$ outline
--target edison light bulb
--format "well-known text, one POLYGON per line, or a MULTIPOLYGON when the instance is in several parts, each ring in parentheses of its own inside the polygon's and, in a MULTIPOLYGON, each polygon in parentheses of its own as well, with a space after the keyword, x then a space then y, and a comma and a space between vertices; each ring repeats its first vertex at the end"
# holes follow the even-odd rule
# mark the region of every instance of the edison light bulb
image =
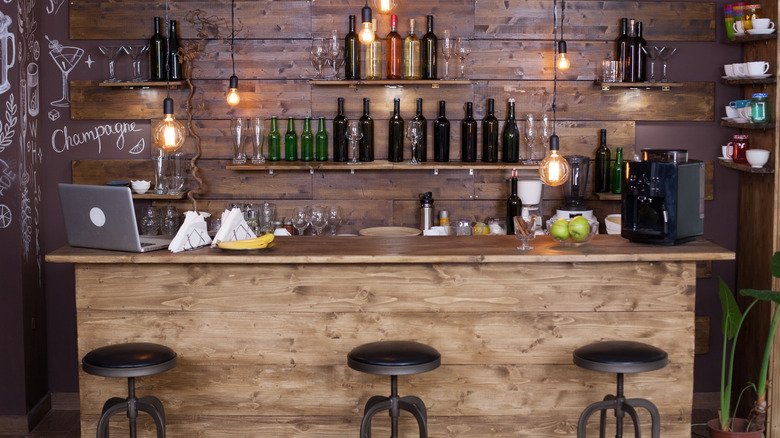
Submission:
POLYGON ((559 70, 566 70, 570 67, 570 63, 566 56, 566 53, 559 53, 559 56, 557 65, 559 70))
POLYGON ((568 179, 570 167, 568 161, 558 153, 559 149, 559 139, 554 133, 550 138, 550 154, 546 157, 542 161, 539 167, 539 173, 541 178, 544 183, 550 186, 560 186, 568 179))
POLYGON ((240 101, 240 97, 238 91, 238 80, 237 76, 233 75, 230 78, 229 91, 227 97, 227 103, 232 106, 237 105, 240 101))
POLYGON ((394 10, 396 6, 396 0, 375 0, 375 6, 379 13, 384 15, 388 14, 394 10))
POLYGON ((164 101, 164 119, 155 125, 152 135, 154 144, 163 151, 170 152, 179 149, 183 144, 185 137, 185 131, 184 127, 180 122, 176 120, 173 114, 173 100, 168 96, 164 101))
POLYGON ((365 44, 369 44, 373 42, 375 33, 374 34, 372 23, 371 21, 367 22, 363 22, 362 25, 363 27, 359 33, 359 39, 361 43, 365 44))

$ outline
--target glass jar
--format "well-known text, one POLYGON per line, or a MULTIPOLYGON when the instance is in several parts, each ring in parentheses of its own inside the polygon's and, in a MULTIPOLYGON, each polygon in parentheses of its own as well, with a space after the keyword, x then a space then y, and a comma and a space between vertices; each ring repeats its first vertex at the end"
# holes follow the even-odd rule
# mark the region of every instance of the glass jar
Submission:
POLYGON ((743 29, 746 33, 746 31, 752 29, 752 20, 757 18, 761 18, 761 4, 749 4, 744 7, 744 11, 742 19, 743 25, 743 29))
POLYGON ((749 135, 733 135, 733 141, 728 143, 728 145, 733 147, 733 162, 745 163, 747 162, 746 157, 746 151, 750 149, 749 142, 749 135))
POLYGON ((490 235, 506 235, 506 219, 499 217, 491 217, 488 221, 488 227, 490 235))
POLYGON ((753 123, 768 123, 770 118, 769 114, 768 95, 767 93, 755 93, 752 95, 751 106, 751 119, 753 123))

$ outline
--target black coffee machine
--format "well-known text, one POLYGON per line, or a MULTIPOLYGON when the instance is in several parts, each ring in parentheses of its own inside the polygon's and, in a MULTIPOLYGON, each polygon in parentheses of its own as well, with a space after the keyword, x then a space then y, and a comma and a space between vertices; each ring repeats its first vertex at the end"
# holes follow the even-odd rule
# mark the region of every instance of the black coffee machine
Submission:
POLYGON ((622 237, 637 242, 672 245, 694 240, 696 236, 703 234, 704 204, 704 180, 705 174, 703 162, 687 159, 687 150, 644 149, 642 162, 624 162, 624 176, 622 198, 622 237))

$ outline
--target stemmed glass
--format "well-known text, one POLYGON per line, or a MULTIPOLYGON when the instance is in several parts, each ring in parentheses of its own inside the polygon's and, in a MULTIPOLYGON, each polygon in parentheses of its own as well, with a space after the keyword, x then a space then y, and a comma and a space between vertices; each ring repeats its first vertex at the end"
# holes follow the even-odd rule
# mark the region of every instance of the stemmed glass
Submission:
POLYGON ((650 78, 649 82, 654 83, 656 82, 654 71, 654 63, 658 56, 660 52, 658 46, 649 46, 651 47, 642 46, 641 49, 647 56, 650 61, 650 78))
POLYGON ((50 40, 48 35, 44 35, 49 42, 50 55, 60 70, 62 75, 62 95, 61 99, 51 102, 51 105, 59 107, 70 107, 69 92, 69 85, 68 78, 69 74, 83 56, 84 50, 81 48, 73 46, 63 46, 56 40, 50 40))
POLYGON ((99 46, 100 52, 107 57, 108 61, 109 74, 109 78, 103 81, 103 82, 107 83, 120 82, 115 76, 114 64, 117 56, 124 50, 123 46, 112 46, 99 46))
POLYGON ((667 63, 668 61, 676 51, 678 49, 675 47, 662 47, 659 51, 659 55, 662 60, 662 77, 660 82, 669 82, 667 75, 667 63))
POLYGON ((233 158, 232 160, 233 164, 242 164, 246 163, 246 156, 244 150, 244 144, 247 133, 248 123, 247 119, 241 118, 233 118, 231 121, 231 133, 233 141, 233 158))
POLYGON ((309 223, 314 229, 314 235, 321 235, 323 229, 327 224, 327 217, 325 213, 325 209, 320 206, 309 206, 307 209, 307 215, 309 223))
POLYGON ((327 222, 328 227, 331 235, 336 235, 338 226, 341 224, 342 220, 341 210, 338 206, 332 205, 327 207, 325 211, 327 222))
POLYGON ((521 246, 517 247, 518 250, 525 251, 533 249, 529 244, 530 240, 534 239, 535 235, 535 229, 536 215, 532 215, 528 216, 514 216, 515 232, 515 237, 521 241, 521 246))
POLYGON ((125 52, 129 55, 132 61, 132 82, 142 82, 143 80, 141 72, 141 56, 148 51, 150 45, 129 45, 124 47, 125 52))
POLYGON ((328 58, 329 54, 325 39, 320 37, 315 37, 312 41, 310 52, 312 64, 316 72, 314 79, 323 79, 322 69, 328 58))
POLYGON ((470 53, 470 48, 467 41, 460 37, 458 37, 455 44, 454 50, 460 61, 460 74, 459 79, 463 80, 466 79, 465 72, 465 63, 466 59, 470 53))
POLYGON ((349 120, 346 134, 347 138, 350 142, 352 150, 352 160, 347 164, 352 165, 358 165, 362 164, 358 159, 357 145, 359 140, 363 138, 362 128, 360 120, 349 120))
POLYGON ((340 42, 340 39, 337 32, 333 31, 331 36, 328 40, 327 45, 328 56, 327 60, 330 62, 333 69, 333 77, 337 79, 339 75, 339 71, 344 62, 344 49, 340 42))
POLYGON ((265 164, 266 161, 263 152, 263 147, 265 139, 265 122, 263 118, 259 117, 252 117, 249 129, 249 135, 252 141, 252 155, 251 160, 252 164, 265 164))
POLYGON ((533 158, 533 152, 535 148, 535 145, 539 136, 535 115, 528 113, 523 123, 523 133, 526 144, 528 154, 527 155, 529 163, 533 158))
POLYGON ((304 235, 305 230, 309 225, 309 220, 306 208, 301 207, 297 207, 293 210, 291 219, 293 226, 297 231, 298 235, 304 235))
POLYGON ((449 60, 453 53, 454 49, 454 42, 452 38, 448 29, 445 29, 441 43, 442 54, 445 60, 445 79, 450 79, 449 74, 449 60))
POLYGON ((543 146, 546 139, 550 137, 551 133, 551 128, 549 120, 549 117, 545 112, 539 116, 536 122, 536 140, 533 146, 529 151, 529 161, 533 164, 539 163, 544 157, 545 151, 543 146))
POLYGON ((411 154, 412 160, 407 164, 413 165, 417 165, 421 164, 417 159, 416 149, 421 139, 423 134, 422 129, 422 121, 418 120, 411 120, 406 127, 406 137, 410 140, 411 144, 411 154))

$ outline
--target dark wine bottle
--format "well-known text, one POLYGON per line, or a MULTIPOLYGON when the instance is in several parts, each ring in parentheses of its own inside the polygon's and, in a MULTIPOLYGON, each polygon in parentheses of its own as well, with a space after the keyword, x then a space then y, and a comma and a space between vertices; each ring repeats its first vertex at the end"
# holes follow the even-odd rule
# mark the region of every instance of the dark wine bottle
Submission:
POLYGON ((348 150, 346 134, 347 128, 347 119, 344 115, 344 99, 340 97, 338 99, 338 114, 333 120, 333 160, 337 162, 344 162, 348 160, 348 150))
POLYGON ((477 123, 473 116, 473 106, 472 102, 466 102, 466 116, 461 123, 461 160, 464 162, 475 162, 477 157, 477 123))
POLYGON ((515 231, 514 216, 522 216, 522 202, 518 195, 518 188, 516 170, 513 170, 511 179, 510 180, 510 194, 507 199, 506 208, 506 227, 508 235, 514 235, 515 231))
POLYGON ((310 117, 305 117, 304 122, 303 129, 300 140, 301 158, 302 161, 314 161, 314 136, 311 130, 310 121, 311 121, 310 117))
POLYGON ((394 112, 389 121, 388 134, 388 161, 393 162, 399 162, 403 161, 404 120, 400 117, 400 98, 394 98, 394 112))
POLYGON ((176 29, 176 21, 171 19, 170 23, 168 39, 168 45, 170 54, 169 63, 169 80, 183 80, 183 73, 181 59, 181 55, 179 51, 180 46, 176 29))
POLYGON ((490 98, 488 101, 488 105, 487 114, 482 122, 482 161, 487 162, 498 162, 499 137, 499 126, 498 121, 494 114, 494 99, 490 98))
POLYGON ((391 17, 391 29, 386 38, 386 74, 387 79, 402 79, 402 61, 403 41, 400 35, 397 31, 397 17, 394 13, 391 17))
POLYGON ((427 32, 423 37, 421 43, 421 79, 437 79, 437 38, 433 31, 433 15, 427 15, 427 32))
POLYGON ((270 130, 268 136, 268 161, 280 161, 281 157, 281 138, 280 134, 278 130, 278 124, 277 117, 272 117, 271 122, 270 130))
POLYGON ((167 44, 161 33, 161 17, 154 17, 154 33, 150 39, 149 49, 150 65, 150 81, 164 81, 167 77, 165 67, 165 55, 167 51, 167 44))
POLYGON ((344 50, 345 62, 344 66, 345 70, 345 80, 357 80, 361 78, 360 73, 360 44, 358 35, 355 28, 356 20, 354 15, 349 15, 349 31, 345 38, 345 45, 344 50))
POLYGON ((434 144, 434 161, 439 162, 449 162, 450 142, 450 123, 446 117, 446 104, 443 100, 439 102, 439 116, 435 119, 434 124, 433 140, 434 144))
POLYGON ((503 154, 502 158, 504 162, 519 162, 520 145, 520 137, 515 118, 515 101, 511 97, 508 102, 508 111, 507 118, 502 135, 503 139, 503 154))
POLYGON ((288 120, 287 131, 285 135, 284 141, 285 147, 285 161, 296 161, 298 158, 298 139, 296 131, 295 133, 294 121, 294 117, 289 117, 288 120))
POLYGON ((627 50, 628 40, 628 18, 621 18, 621 33, 615 41, 615 60, 618 61, 618 81, 623 81, 626 76, 626 71, 628 48, 627 50))
POLYGON ((423 114, 422 106, 423 102, 422 98, 417 98, 416 102, 417 106, 416 115, 413 120, 421 122, 422 130, 422 137, 420 140, 415 152, 417 160, 421 162, 427 161, 427 121, 423 114))
POLYGON ((318 130, 315 137, 315 156, 317 161, 328 161, 328 134, 326 130, 325 121, 325 117, 319 117, 318 122, 318 130))
POLYGON ((647 71, 647 56, 645 52, 647 44, 646 40, 643 37, 643 26, 642 22, 637 22, 636 26, 637 30, 637 40, 638 50, 637 48, 638 58, 637 66, 638 72, 638 82, 646 82, 647 80, 646 69, 647 71))
POLYGON ((359 156, 359 160, 362 162, 369 162, 374 161, 374 120, 370 117, 369 110, 369 101, 368 97, 363 99, 364 112, 360 119, 359 119, 363 135, 358 144, 359 156))
POLYGON ((629 33, 626 48, 627 48, 625 73, 626 75, 623 82, 638 82, 639 74, 639 42, 636 33, 636 21, 632 18, 629 22, 629 33))
POLYGON ((606 137, 607 132, 606 129, 600 129, 600 143, 595 153, 594 176, 594 191, 598 193, 603 193, 610 192, 610 181, 611 177, 610 172, 610 167, 611 153, 607 146, 606 137))

